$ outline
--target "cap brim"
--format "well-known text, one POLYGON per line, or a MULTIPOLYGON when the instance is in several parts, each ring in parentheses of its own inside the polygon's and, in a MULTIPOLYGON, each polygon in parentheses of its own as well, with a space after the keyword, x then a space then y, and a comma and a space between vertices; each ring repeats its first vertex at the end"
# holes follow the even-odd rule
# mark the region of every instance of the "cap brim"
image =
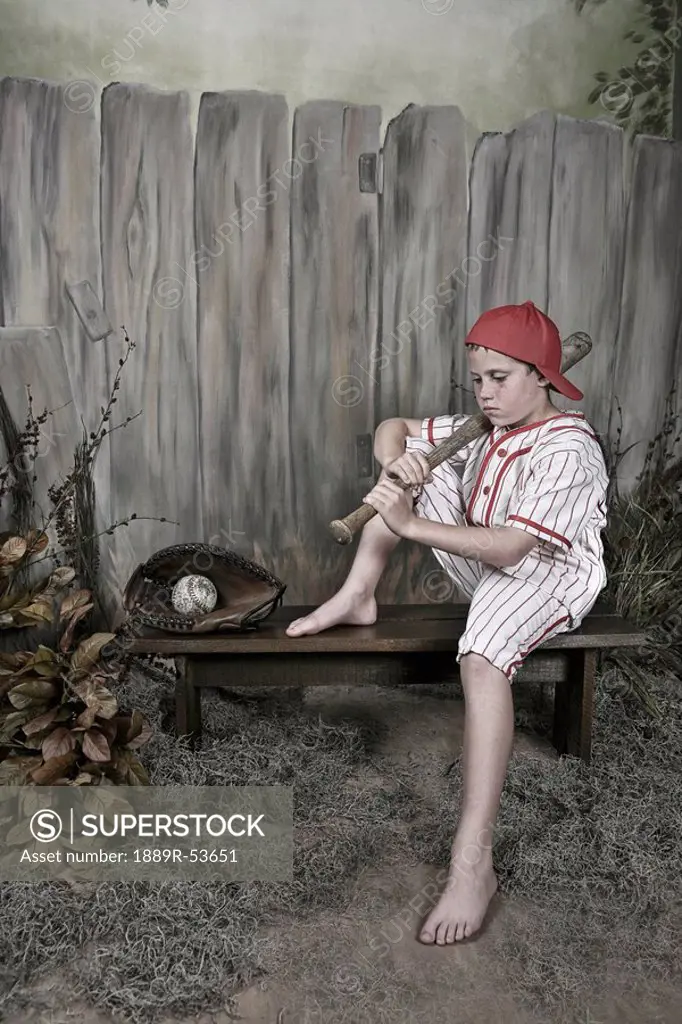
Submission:
POLYGON ((584 394, 561 374, 545 368, 537 367, 540 373, 549 380, 555 390, 570 399, 578 401, 584 398, 584 394))

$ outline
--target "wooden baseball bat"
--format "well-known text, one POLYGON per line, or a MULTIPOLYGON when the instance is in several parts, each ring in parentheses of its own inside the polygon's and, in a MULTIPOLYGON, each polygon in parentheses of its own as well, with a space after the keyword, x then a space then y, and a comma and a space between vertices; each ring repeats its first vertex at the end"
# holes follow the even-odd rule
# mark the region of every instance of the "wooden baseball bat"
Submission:
MULTIPOLYGON (((494 426, 482 412, 474 415, 461 427, 453 432, 451 436, 436 446, 426 457, 430 468, 433 468, 452 456, 472 441, 489 432, 494 426)), ((378 513, 371 505, 363 504, 343 519, 331 521, 329 528, 335 540, 342 545, 348 545, 356 532, 378 513)), ((583 332, 575 332, 562 341, 562 355, 561 372, 564 373, 588 355, 592 347, 592 342, 589 336, 583 332)), ((395 482, 405 491, 412 486, 396 477, 395 482)))

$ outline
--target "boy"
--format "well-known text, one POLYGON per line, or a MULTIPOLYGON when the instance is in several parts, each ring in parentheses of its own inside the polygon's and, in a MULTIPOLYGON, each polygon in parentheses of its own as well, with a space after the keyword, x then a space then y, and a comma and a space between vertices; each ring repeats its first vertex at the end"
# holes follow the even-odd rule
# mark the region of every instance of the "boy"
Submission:
POLYGON ((375 432, 374 455, 383 468, 376 485, 364 498, 379 514, 364 527, 355 560, 341 590, 309 616, 293 621, 286 632, 292 637, 315 633, 338 623, 373 623, 377 614, 374 592, 390 554, 401 537, 430 546, 438 562, 470 601, 465 632, 460 639, 457 656, 465 699, 465 729, 463 749, 463 799, 445 890, 420 930, 420 941, 442 945, 469 937, 479 929, 498 882, 492 864, 493 831, 513 741, 513 703, 510 684, 527 654, 550 637, 577 628, 606 584, 601 531, 606 524, 607 471, 599 441, 582 412, 562 412, 549 400, 549 386, 573 400, 584 395, 561 374, 561 339, 556 325, 530 302, 491 309, 480 317, 464 340, 477 403, 493 425, 490 433, 472 442, 454 457, 429 471, 425 455, 469 417, 444 415, 418 420, 388 419, 375 432), (412 494, 390 479, 389 472, 411 485, 412 494))

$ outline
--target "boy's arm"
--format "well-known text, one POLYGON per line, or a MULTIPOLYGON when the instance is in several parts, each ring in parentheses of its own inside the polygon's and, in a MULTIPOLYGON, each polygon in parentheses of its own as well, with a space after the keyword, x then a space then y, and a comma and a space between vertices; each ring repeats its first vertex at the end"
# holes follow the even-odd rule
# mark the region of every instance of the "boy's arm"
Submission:
POLYGON ((404 419, 403 422, 405 424, 407 431, 407 436, 422 439, 422 428, 423 420, 419 419, 404 419))
POLYGON ((376 429, 374 437, 374 453, 377 460, 383 464, 387 460, 380 457, 386 452, 396 458, 405 451, 405 438, 410 437, 422 438, 422 420, 394 417, 382 421, 376 429))
POLYGON ((502 568, 515 565, 540 543, 537 538, 509 526, 495 527, 457 526, 413 516, 409 521, 403 535, 406 539, 469 559, 473 559, 498 568, 502 568))
POLYGON ((404 453, 406 448, 405 440, 409 436, 407 423, 399 418, 392 418, 381 422, 376 429, 374 437, 373 452, 375 458, 383 468, 390 462, 394 460, 404 453))
MULTIPOLYGON (((428 440, 435 445, 446 439, 460 426, 470 418, 467 414, 443 415, 420 419, 395 417, 382 421, 375 431, 374 448, 374 456, 383 467, 404 453, 406 449, 406 438, 416 438, 422 440, 428 440)), ((465 462, 470 449, 473 443, 451 458, 452 462, 465 462)))
POLYGON ((587 524, 598 511, 605 518, 604 510, 608 476, 602 459, 588 449, 580 450, 560 449, 557 445, 549 451, 544 447, 531 465, 531 471, 525 485, 513 495, 508 505, 506 524, 498 528, 453 526, 415 518, 409 522, 405 536, 420 543, 491 564, 501 568, 515 565, 536 545, 543 544, 551 549, 570 551, 587 524))
POLYGON ((407 419, 396 417, 382 421, 375 430, 373 452, 375 458, 383 468, 400 456, 406 451, 406 438, 423 438, 422 428, 424 420, 407 419))

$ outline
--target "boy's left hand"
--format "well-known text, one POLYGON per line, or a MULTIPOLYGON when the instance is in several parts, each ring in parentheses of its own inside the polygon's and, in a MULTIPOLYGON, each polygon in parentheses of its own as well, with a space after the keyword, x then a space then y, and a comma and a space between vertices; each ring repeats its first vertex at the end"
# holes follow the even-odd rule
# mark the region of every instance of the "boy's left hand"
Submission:
POLYGON ((411 488, 405 490, 389 479, 382 479, 375 486, 362 500, 375 508, 391 531, 399 537, 405 538, 409 532, 410 527, 416 519, 413 509, 413 497, 411 488))

